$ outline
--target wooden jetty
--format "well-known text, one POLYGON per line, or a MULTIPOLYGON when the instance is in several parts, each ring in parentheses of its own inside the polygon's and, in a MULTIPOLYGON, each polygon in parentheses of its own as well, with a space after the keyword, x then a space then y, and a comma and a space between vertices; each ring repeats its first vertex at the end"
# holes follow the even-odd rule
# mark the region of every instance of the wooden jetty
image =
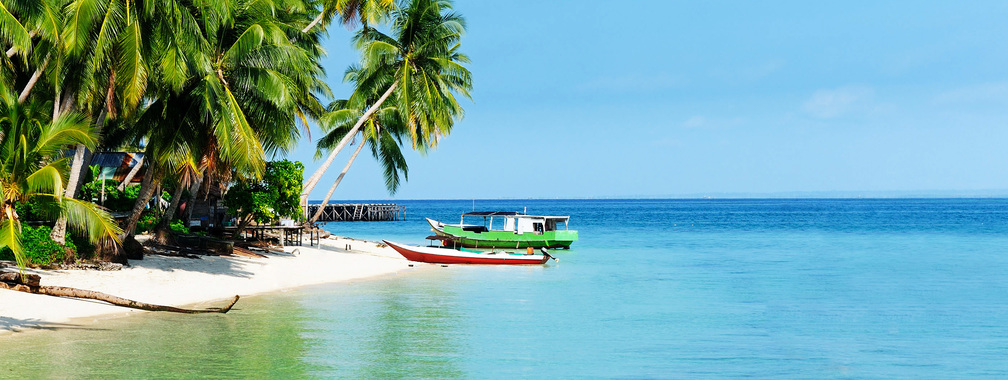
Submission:
MULTIPOLYGON (((405 206, 401 206, 394 204, 327 204, 324 209, 318 220, 319 222, 342 221, 397 221, 402 219, 405 214, 405 206)), ((318 209, 322 205, 318 204, 308 204, 304 209, 306 218, 310 218, 318 209)))

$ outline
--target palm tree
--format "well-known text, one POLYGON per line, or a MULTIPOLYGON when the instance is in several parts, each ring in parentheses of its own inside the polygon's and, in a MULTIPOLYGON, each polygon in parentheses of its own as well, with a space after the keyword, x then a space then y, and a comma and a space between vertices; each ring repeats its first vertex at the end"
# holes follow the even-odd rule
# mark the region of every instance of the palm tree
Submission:
POLYGON ((27 264, 21 242, 21 221, 14 206, 34 199, 55 206, 56 216, 65 217, 71 227, 87 236, 92 243, 103 244, 117 244, 120 230, 107 212, 94 204, 62 196, 66 181, 64 176, 67 169, 66 158, 55 159, 66 145, 81 143, 93 148, 96 143, 95 136, 84 119, 73 113, 64 114, 51 122, 45 121, 43 107, 38 103, 18 104, 13 93, 7 90, 0 93, 0 186, 0 208, 0 247, 11 248, 21 268, 27 264))
POLYGON ((321 23, 324 27, 332 17, 339 14, 341 24, 350 25, 356 22, 360 22, 363 26, 378 24, 394 9, 395 5, 394 0, 322 0, 322 8, 318 15, 306 26, 302 29, 302 33, 307 33, 321 23))
MULTIPOLYGON (((94 2, 86 0, 70 0, 63 6, 64 16, 59 41, 51 56, 55 58, 49 81, 55 94, 54 118, 62 112, 78 110, 87 115, 99 135, 104 135, 103 128, 108 121, 134 114, 146 96, 151 74, 166 79, 169 84, 179 86, 191 62, 184 60, 199 44, 195 18, 187 4, 173 0, 161 0, 154 2, 94 2)), ((64 196, 74 197, 90 160, 90 153, 79 143, 75 148, 68 184, 64 196)), ((65 221, 59 220, 53 230, 52 239, 61 242, 64 238, 65 221)))
MULTIPOLYGON (((405 126, 396 108, 391 106, 384 106, 368 118, 360 133, 362 140, 333 184, 328 191, 321 205, 309 219, 309 223, 315 223, 322 213, 325 206, 364 146, 368 145, 373 156, 382 166, 387 189, 392 195, 396 192, 400 183, 400 172, 408 179, 408 167, 400 148, 403 136, 407 134, 405 126)), ((322 120, 336 125, 318 142, 319 151, 331 148, 352 128, 354 122, 360 118, 361 113, 360 108, 349 106, 347 100, 337 100, 330 105, 330 111, 322 120)))
MULTIPOLYGON (((206 42, 192 59, 197 63, 183 87, 177 91, 169 86, 159 86, 160 92, 141 117, 147 148, 145 156, 152 171, 174 179, 176 195, 195 178, 203 178, 207 171, 228 181, 233 171, 240 177, 258 177, 264 169, 266 155, 291 150, 298 138, 298 121, 307 126, 307 119, 317 119, 325 110, 316 96, 330 93, 322 79, 323 71, 318 61, 322 53, 318 35, 304 35, 292 26, 305 18, 303 14, 274 11, 287 8, 266 2, 240 2, 223 12, 210 8, 202 8, 201 34, 206 42)), ((129 234, 152 191, 152 185, 143 189, 127 229, 129 234)), ((174 196, 172 205, 162 217, 158 230, 163 233, 174 214, 179 197, 174 196)))
POLYGON ((391 97, 409 132, 414 149, 424 152, 429 148, 435 147, 440 137, 449 134, 455 119, 461 117, 463 111, 452 93, 459 93, 470 99, 471 73, 461 64, 469 62, 468 58, 459 52, 459 42, 466 26, 462 17, 450 12, 453 4, 446 0, 412 0, 392 13, 391 37, 367 26, 355 36, 355 44, 362 53, 362 75, 356 81, 356 89, 348 100, 349 104, 372 104, 332 150, 326 161, 308 180, 301 195, 302 207, 306 206, 308 196, 341 149, 348 143, 370 117, 391 97), (383 94, 372 102, 368 101, 377 93, 383 94))

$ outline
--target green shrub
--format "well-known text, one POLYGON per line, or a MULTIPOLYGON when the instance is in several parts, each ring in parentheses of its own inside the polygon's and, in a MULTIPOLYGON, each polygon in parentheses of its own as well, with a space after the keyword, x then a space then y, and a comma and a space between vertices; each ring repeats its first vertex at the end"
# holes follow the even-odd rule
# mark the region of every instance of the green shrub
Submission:
POLYGON ((128 186, 123 190, 118 190, 119 181, 108 179, 102 181, 96 180, 85 183, 81 188, 80 199, 91 200, 113 211, 123 212, 132 210, 138 196, 140 185, 132 185, 128 186), (102 200, 102 188, 104 183, 104 203, 102 200))
MULTIPOLYGON (((31 265, 37 265, 42 266, 65 262, 69 258, 76 252, 76 247, 72 239, 67 239, 67 245, 61 245, 52 240, 49 235, 52 233, 51 227, 46 226, 32 227, 34 226, 22 225, 22 243, 26 257, 31 265), (70 255, 66 252, 69 248, 70 255)), ((14 260, 13 252, 8 248, 4 248, 0 254, 0 258, 7 260, 14 260)))
POLYGON ((169 226, 170 230, 176 233, 181 234, 189 234, 189 230, 181 220, 175 220, 169 226))
POLYGON ((59 213, 58 205, 54 202, 40 197, 35 197, 26 202, 19 202, 15 203, 15 209, 22 221, 37 221, 54 220, 59 213))
POLYGON ((148 232, 152 230, 157 225, 158 219, 154 212, 150 210, 146 210, 139 219, 137 223, 136 231, 139 233, 148 232))

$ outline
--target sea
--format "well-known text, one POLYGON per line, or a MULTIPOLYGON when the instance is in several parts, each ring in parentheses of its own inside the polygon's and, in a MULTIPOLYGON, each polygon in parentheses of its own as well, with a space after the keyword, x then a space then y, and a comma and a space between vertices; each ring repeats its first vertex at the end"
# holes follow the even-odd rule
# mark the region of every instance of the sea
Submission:
POLYGON ((726 199, 482 200, 398 200, 406 209, 403 221, 328 223, 325 228, 337 235, 423 244, 430 232, 424 217, 456 223, 461 213, 474 210, 519 211, 542 215, 567 215, 581 238, 568 250, 552 250, 559 261, 540 266, 417 265, 394 275, 243 298, 227 315, 185 315, 150 313, 81 325, 69 324, 1 337, 0 377, 57 378, 458 378, 619 378, 1008 378, 1008 199, 726 199))

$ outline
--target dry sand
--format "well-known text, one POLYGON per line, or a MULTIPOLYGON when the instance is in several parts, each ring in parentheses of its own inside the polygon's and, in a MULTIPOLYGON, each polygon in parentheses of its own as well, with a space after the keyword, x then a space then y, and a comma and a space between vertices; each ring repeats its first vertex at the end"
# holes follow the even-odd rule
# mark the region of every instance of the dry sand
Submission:
MULTIPOLYGON (((376 243, 344 238, 331 237, 323 240, 321 245, 287 246, 284 253, 266 253, 267 258, 229 257, 204 256, 198 259, 152 255, 148 255, 142 260, 130 261, 130 266, 118 271, 44 270, 26 270, 42 277, 42 285, 67 286, 103 292, 138 301, 172 306, 205 307, 221 307, 236 294, 242 296, 276 291, 316 284, 335 282, 394 273, 407 268, 409 263, 391 248, 381 247, 376 243), (351 250, 344 249, 349 243, 351 250)), ((88 324, 107 317, 147 312, 119 307, 95 301, 60 298, 0 289, 0 335, 22 330, 67 324, 88 324)))

